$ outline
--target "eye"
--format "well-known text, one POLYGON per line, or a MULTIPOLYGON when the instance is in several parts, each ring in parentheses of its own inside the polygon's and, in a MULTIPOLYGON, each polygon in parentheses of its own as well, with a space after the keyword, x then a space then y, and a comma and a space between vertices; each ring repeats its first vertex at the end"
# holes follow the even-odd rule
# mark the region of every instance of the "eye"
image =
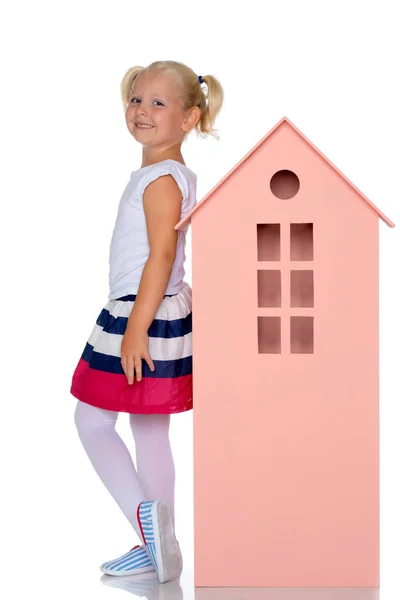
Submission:
MULTIPOLYGON (((140 103, 140 101, 137 97, 133 97, 130 102, 132 103, 136 103, 133 101, 138 100, 139 100, 140 103)), ((159 105, 163 106, 163 104, 159 101, 155 100, 155 103, 156 101, 159 105)))

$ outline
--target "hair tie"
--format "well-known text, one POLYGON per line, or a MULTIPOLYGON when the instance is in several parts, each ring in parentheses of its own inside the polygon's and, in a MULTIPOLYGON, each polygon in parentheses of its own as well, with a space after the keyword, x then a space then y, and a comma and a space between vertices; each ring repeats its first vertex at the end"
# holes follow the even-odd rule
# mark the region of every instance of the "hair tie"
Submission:
POLYGON ((200 84, 204 83, 202 76, 200 76, 202 75, 198 76, 198 81, 199 79, 200 84))

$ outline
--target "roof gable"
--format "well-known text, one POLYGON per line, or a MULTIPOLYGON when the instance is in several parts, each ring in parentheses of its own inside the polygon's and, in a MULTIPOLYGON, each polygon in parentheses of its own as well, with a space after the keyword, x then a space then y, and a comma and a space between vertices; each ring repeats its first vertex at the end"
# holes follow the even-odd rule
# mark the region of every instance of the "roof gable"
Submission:
POLYGON ((175 225, 175 230, 185 230, 190 224, 192 215, 203 206, 206 201, 210 198, 223 182, 231 176, 236 169, 244 163, 272 134, 281 124, 285 122, 313 148, 361 197, 368 204, 372 207, 381 219, 390 227, 395 227, 394 223, 386 216, 340 171, 314 144, 286 117, 283 117, 240 161, 209 191, 203 199, 194 206, 192 210, 175 225))

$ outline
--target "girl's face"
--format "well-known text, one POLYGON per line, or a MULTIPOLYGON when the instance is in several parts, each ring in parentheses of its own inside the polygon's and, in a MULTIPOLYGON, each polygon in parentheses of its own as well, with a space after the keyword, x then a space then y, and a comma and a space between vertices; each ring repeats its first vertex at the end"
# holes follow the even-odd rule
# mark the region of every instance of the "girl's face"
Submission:
POLYGON ((136 140, 144 146, 151 147, 163 147, 177 142, 181 142, 185 134, 190 128, 190 123, 186 120, 186 116, 182 109, 176 90, 176 79, 169 73, 158 73, 142 72, 136 79, 128 100, 128 104, 125 115, 127 127, 136 140), (139 129, 138 123, 149 125, 152 127, 139 129))

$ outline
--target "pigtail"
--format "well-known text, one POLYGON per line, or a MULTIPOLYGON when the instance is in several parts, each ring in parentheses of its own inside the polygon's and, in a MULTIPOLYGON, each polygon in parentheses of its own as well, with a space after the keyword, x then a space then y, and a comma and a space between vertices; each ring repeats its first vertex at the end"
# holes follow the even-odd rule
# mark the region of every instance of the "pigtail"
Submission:
POLYGON ((205 138, 208 136, 212 136, 219 140, 218 130, 213 128, 214 124, 223 104, 224 98, 223 88, 217 78, 212 75, 203 75, 202 79, 204 83, 200 84, 200 92, 201 96, 199 101, 197 104, 201 110, 201 116, 195 127, 196 134, 200 137, 205 138))

